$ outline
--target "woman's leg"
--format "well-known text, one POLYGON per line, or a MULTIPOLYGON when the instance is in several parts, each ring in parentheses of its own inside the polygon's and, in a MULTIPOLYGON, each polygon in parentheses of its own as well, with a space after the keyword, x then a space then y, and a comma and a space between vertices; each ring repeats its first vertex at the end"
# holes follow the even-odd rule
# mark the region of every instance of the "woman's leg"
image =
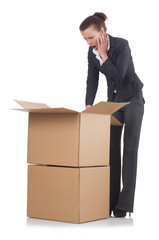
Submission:
POLYGON ((130 104, 123 108, 124 112, 124 120, 125 124, 124 133, 124 142, 123 157, 122 178, 123 186, 122 190, 119 194, 118 202, 117 203, 115 207, 116 208, 121 209, 127 212, 133 212, 134 199, 135 191, 136 180, 137 164, 137 157, 138 149, 142 120, 144 112, 144 100, 141 93, 137 97, 133 98, 133 99, 130 104))
POLYGON ((120 188, 121 170, 121 140, 122 126, 116 126, 112 125, 111 127, 110 146, 110 210, 111 212, 114 208, 117 202, 119 193, 120 193, 120 188))
MULTIPOLYGON (((121 137, 123 126, 117 126, 113 125, 111 126, 110 145, 110 211, 113 210, 117 202, 120 191, 121 168, 121 137)), ((124 116, 123 111, 119 110, 112 115, 117 119, 123 124, 124 118, 123 119, 124 116)), ((115 99, 115 101, 118 101, 118 99, 115 99)))

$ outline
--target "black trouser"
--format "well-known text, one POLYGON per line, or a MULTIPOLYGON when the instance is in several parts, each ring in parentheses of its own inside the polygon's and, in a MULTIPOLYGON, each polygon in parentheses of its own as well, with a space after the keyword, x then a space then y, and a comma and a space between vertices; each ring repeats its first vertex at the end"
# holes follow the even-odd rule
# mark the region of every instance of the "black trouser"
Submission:
MULTIPOLYGON (((141 125, 144 112, 144 104, 145 102, 143 97, 142 90, 138 95, 133 98, 129 99, 130 104, 124 107, 113 114, 113 116, 117 118, 124 126, 111 126, 111 132, 110 155, 110 210, 116 208, 124 210, 128 212, 133 212, 134 199, 135 191, 136 180, 137 166, 137 157, 139 141, 141 125), (121 169, 121 134, 124 127, 123 140, 123 145, 122 178, 122 182, 123 186, 122 190, 120 189, 121 169)), ((121 102, 117 94, 114 94, 113 102, 121 102)))

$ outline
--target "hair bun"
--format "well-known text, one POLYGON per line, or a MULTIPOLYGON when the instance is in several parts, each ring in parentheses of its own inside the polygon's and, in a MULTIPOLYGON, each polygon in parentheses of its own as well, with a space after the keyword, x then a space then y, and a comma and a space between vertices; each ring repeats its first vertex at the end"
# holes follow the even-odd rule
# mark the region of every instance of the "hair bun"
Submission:
POLYGON ((107 17, 104 13, 100 12, 96 12, 92 15, 99 18, 104 21, 108 18, 107 17))

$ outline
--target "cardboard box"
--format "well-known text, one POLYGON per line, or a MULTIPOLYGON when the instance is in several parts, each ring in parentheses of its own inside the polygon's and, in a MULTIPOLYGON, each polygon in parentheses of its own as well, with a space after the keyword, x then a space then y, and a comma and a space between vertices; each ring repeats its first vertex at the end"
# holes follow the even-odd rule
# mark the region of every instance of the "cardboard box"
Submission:
POLYGON ((105 166, 109 165, 110 133, 110 124, 118 125, 122 124, 110 114, 114 113, 114 112, 128 104, 128 103, 101 102, 81 112, 76 111, 64 108, 51 108, 45 104, 27 102, 14 100, 24 108, 15 110, 19 110, 29 112, 28 139, 28 144, 27 163, 48 165, 71 166, 77 167, 86 166, 105 166))
POLYGON ((27 162, 33 164, 41 164, 39 165, 28 165, 28 184, 27 217, 47 219, 67 222, 80 223, 109 217, 110 185, 109 151, 110 147, 110 124, 121 125, 121 123, 111 115, 111 114, 129 103, 119 103, 101 102, 81 112, 76 111, 64 108, 51 108, 45 104, 27 102, 15 100, 24 108, 19 110, 29 112, 28 135, 28 145, 27 162))
POLYGON ((109 217, 109 190, 110 168, 109 166, 99 167, 70 167, 48 166, 44 166, 28 165, 28 186, 27 217, 38 218, 67 222, 78 223, 101 219, 109 217))

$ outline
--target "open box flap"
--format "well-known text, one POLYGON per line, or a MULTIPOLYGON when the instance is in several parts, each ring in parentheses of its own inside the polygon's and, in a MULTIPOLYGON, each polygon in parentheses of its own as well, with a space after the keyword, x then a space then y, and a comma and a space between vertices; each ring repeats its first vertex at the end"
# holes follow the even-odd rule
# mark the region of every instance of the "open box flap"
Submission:
POLYGON ((113 116, 111 116, 111 125, 117 125, 122 126, 123 124, 113 116))
POLYGON ((13 110, 17 110, 25 112, 29 112, 32 113, 30 112, 37 113, 79 113, 79 112, 72 110, 64 108, 60 107, 62 108, 47 108, 31 109, 11 109, 13 110))
POLYGON ((42 108, 49 108, 49 106, 43 103, 38 103, 25 101, 17 100, 13 100, 16 102, 21 106, 24 108, 22 109, 34 109, 37 108, 35 109, 39 108, 37 109, 42 108))
POLYGON ((62 108, 51 108, 47 105, 43 103, 36 103, 23 101, 15 100, 17 103, 23 107, 23 109, 14 109, 12 110, 17 110, 26 112, 43 113, 79 113, 79 112, 72 110, 61 107, 62 108))
POLYGON ((110 102, 106 102, 102 101, 83 111, 81 112, 84 113, 89 113, 100 114, 104 114, 109 115, 115 112, 121 108, 127 105, 128 104, 130 103, 128 102, 124 103, 110 102))

